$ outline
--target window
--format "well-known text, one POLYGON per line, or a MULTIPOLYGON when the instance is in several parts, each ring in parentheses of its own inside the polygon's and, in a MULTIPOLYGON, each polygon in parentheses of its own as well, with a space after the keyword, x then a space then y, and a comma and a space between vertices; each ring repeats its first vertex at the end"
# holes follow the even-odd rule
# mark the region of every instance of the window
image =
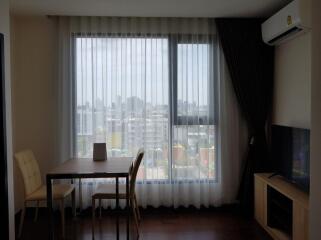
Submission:
POLYGON ((151 36, 110 34, 110 35, 81 36, 75 35, 74 40, 75 51, 76 95, 75 113, 76 129, 76 153, 78 157, 91 157, 93 142, 107 142, 107 156, 134 156, 138 148, 144 147, 145 155, 143 164, 137 178, 149 180, 173 180, 215 179, 215 157, 216 153, 215 146, 216 137, 215 130, 215 84, 214 40, 199 37, 195 40, 188 37, 180 39, 176 39, 170 36, 161 35, 151 36))
POLYGON ((174 66, 175 77, 173 95, 174 101, 173 148, 173 170, 176 178, 181 179, 215 179, 215 157, 215 142, 216 138, 215 129, 215 111, 214 102, 215 92, 213 68, 215 55, 212 41, 198 37, 197 40, 186 37, 179 40, 175 45, 176 64, 174 66))

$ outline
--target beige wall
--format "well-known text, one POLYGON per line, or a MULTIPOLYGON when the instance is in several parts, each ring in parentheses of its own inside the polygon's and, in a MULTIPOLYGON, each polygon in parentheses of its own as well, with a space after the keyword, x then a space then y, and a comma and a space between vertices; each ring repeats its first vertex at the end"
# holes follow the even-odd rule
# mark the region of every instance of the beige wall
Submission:
POLYGON ((11 108, 11 86, 10 63, 10 29, 9 6, 9 0, 0 0, 0 32, 4 34, 5 42, 4 41, 5 47, 5 56, 4 54, 5 62, 5 97, 6 119, 6 126, 7 148, 7 158, 8 180, 8 185, 9 215, 9 235, 10 239, 15 239, 15 235, 14 228, 15 230, 14 221, 14 205, 13 201, 14 197, 13 188, 13 174, 12 141, 12 126, 11 121, 12 123, 11 108))
POLYGON ((280 46, 276 50, 276 56, 274 110, 273 122, 280 124, 303 127, 311 127, 310 176, 311 174, 310 185, 310 240, 319 240, 321 237, 321 189, 320 185, 321 181, 321 122, 321 13, 321 0, 312 0, 312 32, 308 35, 297 38, 292 41, 280 46), (311 73, 308 72, 311 67, 311 73))
POLYGON ((311 100, 311 33, 307 33, 289 41, 276 47, 275 52, 275 80, 273 106, 273 123, 282 125, 307 128, 310 128, 311 100))
MULTIPOLYGON (((55 111, 56 107, 56 94, 55 89, 57 71, 56 71, 57 47, 57 30, 55 20, 44 17, 23 17, 12 16, 11 36, 12 50, 12 75, 13 81, 12 88, 13 104, 13 148, 14 152, 29 148, 33 150, 38 161, 43 175, 54 166, 56 157, 56 142, 57 124, 55 111)), ((24 188, 20 172, 15 165, 15 200, 16 212, 22 207, 24 195, 24 188)))
POLYGON ((311 116, 311 149, 310 172, 311 176, 310 189, 310 240, 317 240, 321 239, 321 13, 321 0, 313 0, 312 3, 312 70, 312 81, 311 85, 312 89, 311 100, 311 109, 312 107, 311 116))

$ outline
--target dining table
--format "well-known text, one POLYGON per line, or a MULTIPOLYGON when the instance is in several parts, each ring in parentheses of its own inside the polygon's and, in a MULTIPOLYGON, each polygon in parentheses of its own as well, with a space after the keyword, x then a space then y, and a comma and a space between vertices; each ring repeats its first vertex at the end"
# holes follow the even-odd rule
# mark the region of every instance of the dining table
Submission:
POLYGON ((129 180, 130 172, 133 162, 133 157, 110 157, 106 160, 100 161, 95 161, 91 158, 74 158, 70 159, 59 165, 55 168, 46 174, 47 196, 47 206, 49 214, 49 239, 51 240, 55 239, 54 225, 53 206, 52 190, 53 180, 58 179, 81 179, 85 178, 89 179, 100 178, 111 178, 115 179, 116 207, 117 214, 116 215, 116 238, 119 239, 119 178, 125 178, 126 190, 126 205, 125 209, 127 214, 126 223, 126 236, 129 240, 129 223, 130 219, 129 198, 129 180))

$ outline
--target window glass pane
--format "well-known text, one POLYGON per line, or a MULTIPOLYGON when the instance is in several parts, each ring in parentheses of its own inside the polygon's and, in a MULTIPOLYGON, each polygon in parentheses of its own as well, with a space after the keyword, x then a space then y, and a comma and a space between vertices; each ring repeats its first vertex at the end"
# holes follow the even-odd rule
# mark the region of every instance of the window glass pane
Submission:
POLYGON ((209 124, 210 112, 215 110, 209 107, 214 105, 210 102, 210 98, 209 93, 214 93, 210 89, 209 81, 211 79, 209 75, 211 67, 210 64, 210 44, 204 43, 195 43, 191 44, 187 43, 178 44, 177 49, 177 81, 176 94, 177 107, 176 105, 177 120, 176 124, 209 124))
POLYGON ((216 130, 214 125, 175 125, 173 132, 173 146, 172 150, 173 154, 173 179, 216 179, 216 153, 215 144, 216 138, 216 130))
POLYGON ((168 84, 169 80, 168 45, 168 38, 152 38, 112 36, 108 37, 79 37, 75 38, 76 50, 76 83, 77 87, 76 98, 76 140, 77 157, 92 157, 93 142, 107 142, 107 156, 135 156, 139 148, 144 147, 145 155, 138 174, 138 179, 168 179, 168 139, 169 127, 168 84))

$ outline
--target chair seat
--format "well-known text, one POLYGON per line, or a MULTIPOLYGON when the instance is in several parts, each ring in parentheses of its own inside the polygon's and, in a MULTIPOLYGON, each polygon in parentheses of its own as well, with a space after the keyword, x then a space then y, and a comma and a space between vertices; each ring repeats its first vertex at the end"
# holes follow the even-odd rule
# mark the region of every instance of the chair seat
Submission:
MULTIPOLYGON (((68 196, 74 189, 74 185, 70 184, 54 184, 52 188, 52 193, 53 199, 62 199, 68 196)), ((35 201, 46 200, 47 198, 46 186, 42 185, 44 186, 42 186, 34 192, 32 193, 28 196, 26 198, 27 201, 35 201)))
MULTIPOLYGON (((116 190, 115 185, 111 184, 99 184, 93 195, 94 198, 99 198, 104 197, 102 198, 116 199, 116 190)), ((126 185, 122 184, 119 184, 119 198, 124 199, 126 199, 126 185)))

